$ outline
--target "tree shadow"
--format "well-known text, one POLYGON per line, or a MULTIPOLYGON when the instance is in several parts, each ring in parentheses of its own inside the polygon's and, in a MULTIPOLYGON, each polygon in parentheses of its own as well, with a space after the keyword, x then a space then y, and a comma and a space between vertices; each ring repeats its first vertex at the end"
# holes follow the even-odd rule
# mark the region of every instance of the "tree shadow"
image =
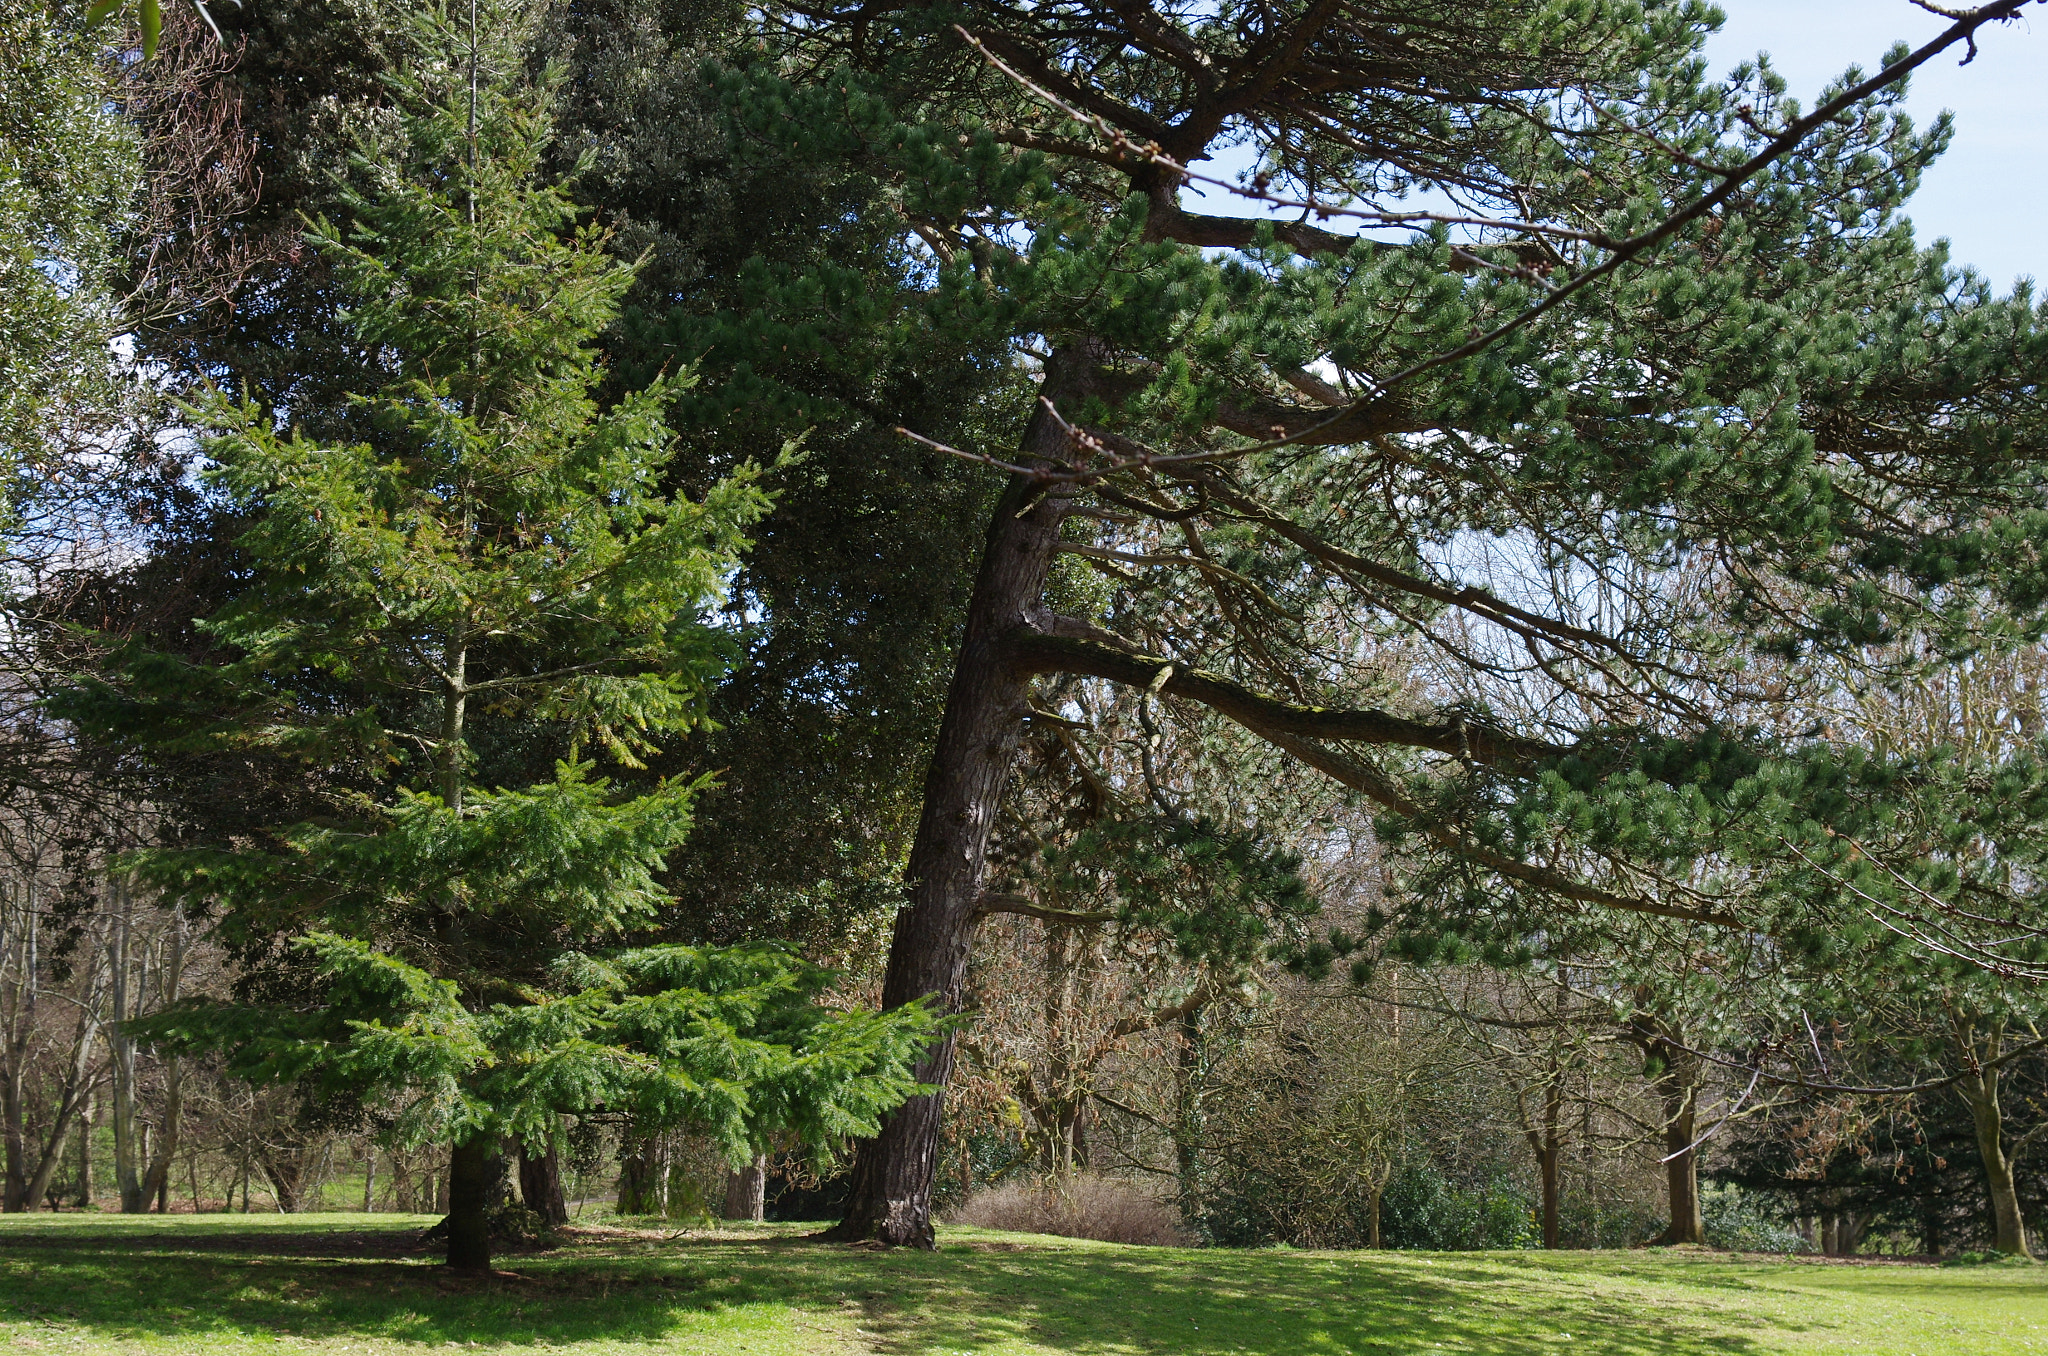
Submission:
POLYGON ((251 1228, 216 1219, 44 1228, 10 1220, 0 1227, 0 1315, 111 1338, 228 1336, 238 1332, 421 1345, 556 1346, 587 1341, 652 1343, 783 1329, 792 1321, 891 1356, 952 1356, 1018 1341, 1077 1356, 1329 1356, 1333 1353, 1462 1351, 1477 1356, 1534 1356, 1568 1347, 1582 1356, 1738 1356, 1766 1349, 1732 1329, 1726 1306, 1673 1289, 1646 1311, 1641 1295, 1575 1283, 1567 1267, 1418 1259, 1404 1255, 1197 1251, 995 1241, 946 1244, 936 1253, 861 1250, 781 1236, 671 1238, 649 1233, 584 1237, 562 1250, 507 1259, 516 1276, 457 1278, 411 1247, 415 1229, 375 1227, 359 1216, 347 1223, 251 1228))

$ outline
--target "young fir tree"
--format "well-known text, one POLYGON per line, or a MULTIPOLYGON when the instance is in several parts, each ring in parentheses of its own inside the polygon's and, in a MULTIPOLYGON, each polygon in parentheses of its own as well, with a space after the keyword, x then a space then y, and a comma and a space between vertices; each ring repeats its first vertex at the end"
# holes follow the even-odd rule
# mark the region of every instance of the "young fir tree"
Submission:
POLYGON ((318 769, 326 810, 242 841, 148 851, 134 868, 174 906, 214 909, 229 941, 298 936, 292 1002, 185 1006, 144 1024, 157 1042, 225 1049, 236 1072, 392 1101, 404 1139, 451 1144, 449 1264, 488 1267, 488 1220, 502 1138, 545 1141, 562 1113, 599 1111, 703 1129, 740 1156, 780 1131, 818 1142, 865 1131, 915 1087, 908 1068, 933 1019, 826 1011, 816 1001, 830 977, 777 948, 645 948, 602 959, 588 952, 668 903, 655 878, 687 830, 701 777, 623 789, 597 773, 595 753, 635 769, 660 739, 701 723, 701 695, 726 651, 705 614, 769 503, 750 464, 692 500, 663 493, 675 450, 662 413, 686 378, 670 374, 600 410, 593 345, 632 277, 536 169, 550 132, 546 88, 514 82, 519 65, 500 15, 486 52, 442 17, 427 20, 418 68, 394 82, 402 132, 388 154, 362 157, 351 232, 313 232, 352 300, 344 316, 372 367, 371 442, 332 447, 280 429, 280 413, 220 395, 200 405, 214 485, 246 515, 247 587, 203 624, 218 662, 196 663, 131 645, 104 676, 76 686, 62 707, 89 732, 159 757, 255 752, 318 769))

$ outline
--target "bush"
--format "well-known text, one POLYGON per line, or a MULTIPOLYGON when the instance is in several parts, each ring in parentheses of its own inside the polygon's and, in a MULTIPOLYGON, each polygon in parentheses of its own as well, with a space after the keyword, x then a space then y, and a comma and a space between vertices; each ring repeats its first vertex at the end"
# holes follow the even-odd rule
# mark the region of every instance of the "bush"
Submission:
POLYGON ((1181 1246, 1189 1242, 1172 1207, 1120 1180, 1084 1173, 1051 1183, 1011 1182, 977 1191, 946 1217, 949 1223, 1007 1231, 1044 1234, 1126 1244, 1181 1246))
POLYGON ((1504 1175, 1470 1185, 1459 1185, 1427 1161, 1402 1164, 1390 1178, 1382 1203, 1382 1241, 1389 1248, 1449 1251, 1539 1248, 1541 1239, 1533 1202, 1524 1190, 1504 1175))
POLYGON ((1733 1186, 1705 1186, 1701 1192, 1702 1216, 1707 1243, 1712 1247, 1740 1251, 1794 1253, 1812 1251, 1811 1244, 1802 1236, 1768 1214, 1760 1201, 1733 1186))

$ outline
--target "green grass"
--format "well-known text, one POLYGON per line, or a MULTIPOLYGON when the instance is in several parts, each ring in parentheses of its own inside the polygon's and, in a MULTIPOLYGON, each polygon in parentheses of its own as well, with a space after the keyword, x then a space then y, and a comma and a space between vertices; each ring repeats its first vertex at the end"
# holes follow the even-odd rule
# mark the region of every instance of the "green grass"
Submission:
POLYGON ((1384 1254, 1129 1248, 972 1231, 947 1231, 936 1255, 809 1244, 784 1227, 671 1237, 654 1231, 588 1231, 556 1251, 503 1258, 509 1276, 462 1281, 407 1246, 423 1219, 384 1215, 120 1217, 73 1215, 0 1219, 0 1353, 244 1353, 384 1356, 452 1347, 505 1353, 573 1347, 578 1355, 877 1353, 887 1356, 1110 1354, 1117 1356, 1326 1356, 1336 1353, 1578 1353, 1582 1356, 1673 1356, 1680 1353, 1848 1353, 1936 1356, 2048 1353, 2048 1270, 2019 1264, 1966 1268, 1847 1266, 1663 1253, 1384 1254))

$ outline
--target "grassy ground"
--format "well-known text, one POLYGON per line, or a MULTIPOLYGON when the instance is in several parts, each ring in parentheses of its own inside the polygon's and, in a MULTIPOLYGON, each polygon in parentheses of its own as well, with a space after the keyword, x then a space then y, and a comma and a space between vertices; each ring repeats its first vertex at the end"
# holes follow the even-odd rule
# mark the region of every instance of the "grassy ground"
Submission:
POLYGON ((1335 1353, 1471 1353, 1481 1355, 1677 1356, 1682 1353, 1858 1353, 1893 1356, 1987 1356, 2048 1352, 2048 1269, 2013 1264, 1973 1268, 1821 1264, 1658 1253, 1444 1254, 1140 1249, 969 1231, 948 1231, 937 1254, 881 1252, 806 1243, 785 1227, 678 1236, 631 1230, 584 1230, 561 1250, 504 1258, 509 1275, 471 1282, 449 1277, 408 1243, 422 1219, 385 1215, 117 1217, 74 1215, 0 1219, 0 1352, 242 1353, 386 1356, 452 1347, 496 1352, 573 1347, 578 1355, 873 1353, 877 1356, 1094 1356, 1328 1356, 1335 1353))

